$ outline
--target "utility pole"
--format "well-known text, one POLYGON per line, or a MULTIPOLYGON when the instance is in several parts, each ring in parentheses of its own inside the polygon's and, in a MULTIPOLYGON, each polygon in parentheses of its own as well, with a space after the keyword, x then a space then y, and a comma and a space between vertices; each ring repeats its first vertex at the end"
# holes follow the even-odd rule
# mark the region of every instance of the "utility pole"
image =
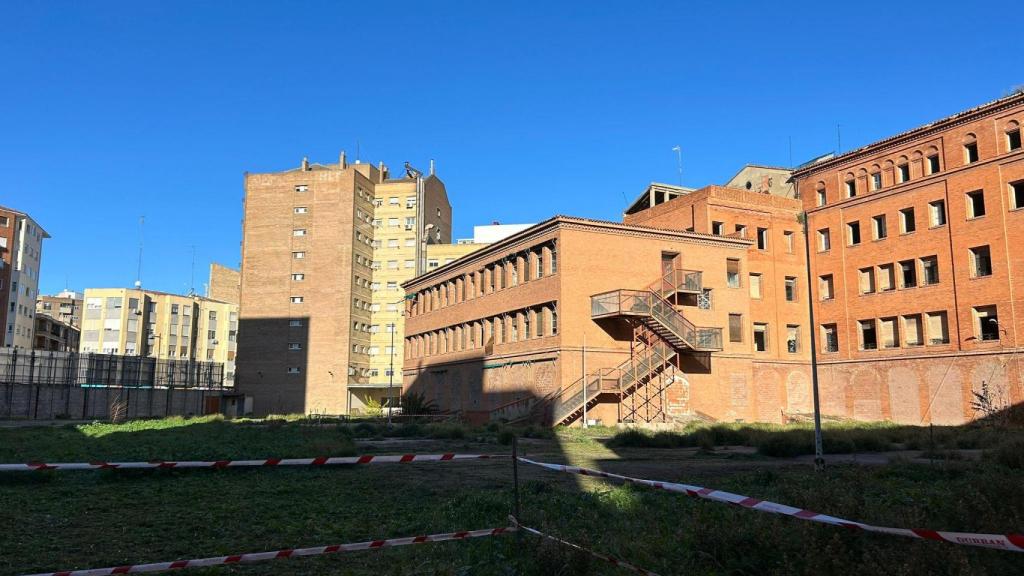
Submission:
POLYGON ((817 361, 816 333, 813 304, 811 297, 812 274, 810 260, 810 246, 808 230, 808 216, 805 211, 802 215, 803 223, 803 231, 805 238, 805 258, 807 285, 809 321, 810 325, 808 332, 810 344, 811 358, 811 370, 813 401, 815 449, 815 456, 814 461, 816 470, 820 471, 824 470, 823 446, 822 439, 818 376, 817 361))
POLYGON ((388 325, 391 335, 390 361, 389 370, 388 403, 388 418, 387 422, 389 429, 392 423, 393 394, 394 358, 394 337, 396 326, 395 322, 388 325))
POLYGON ((588 428, 587 417, 587 381, 586 358, 586 337, 584 332, 583 336, 582 353, 582 370, 583 392, 583 428, 588 428))

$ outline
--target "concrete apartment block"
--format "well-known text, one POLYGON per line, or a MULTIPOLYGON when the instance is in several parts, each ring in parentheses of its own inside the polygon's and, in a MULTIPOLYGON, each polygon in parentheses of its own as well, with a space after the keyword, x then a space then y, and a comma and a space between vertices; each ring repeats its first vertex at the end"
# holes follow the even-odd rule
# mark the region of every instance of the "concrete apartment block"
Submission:
POLYGON ((39 276, 41 265, 43 241, 51 236, 29 216, 17 210, 0 206, 0 325, 3 329, 0 341, 4 347, 31 349, 34 343, 35 313, 39 276))
POLYGON ((66 352, 77 352, 79 346, 80 332, 78 328, 70 324, 49 316, 44 313, 36 313, 36 323, 33 346, 34 350, 66 352))
POLYGON ((36 301, 36 314, 44 314, 61 322, 77 328, 81 327, 83 300, 81 293, 69 290, 64 290, 56 295, 39 295, 36 301))
POLYGON ((1024 272, 1024 253, 1012 247, 1024 240, 1024 150, 1021 146, 1021 125, 1024 121, 1024 94, 1018 93, 834 157, 827 157, 795 170, 794 178, 807 215, 812 244, 810 252, 814 290, 815 333, 819 343, 823 412, 865 420, 885 419, 912 424, 959 424, 978 416, 970 402, 985 384, 1003 406, 1024 401, 1024 386, 1019 359, 1024 323, 1021 277, 1024 272))

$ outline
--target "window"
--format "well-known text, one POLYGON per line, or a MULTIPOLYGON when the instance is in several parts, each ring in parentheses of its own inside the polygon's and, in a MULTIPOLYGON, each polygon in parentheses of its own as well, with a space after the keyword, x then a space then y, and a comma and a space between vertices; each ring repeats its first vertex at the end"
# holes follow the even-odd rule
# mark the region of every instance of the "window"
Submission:
POLYGON ((404 268, 409 269, 414 268, 415 266, 415 260, 405 260, 403 266, 404 264, 404 268))
POLYGON ((861 240, 860 231, 860 227, 859 222, 852 222, 847 224, 847 235, 848 245, 854 246, 860 244, 861 240))
POLYGON ((906 346, 919 346, 923 344, 922 318, 920 314, 903 315, 903 329, 906 346))
POLYGON ((947 313, 943 311, 927 313, 927 335, 929 344, 936 345, 946 344, 949 342, 948 331, 947 313))
POLYGON ((929 203, 929 214, 930 226, 934 227, 946 225, 946 213, 944 200, 936 200, 929 203))
POLYGON ((550 311, 550 333, 555 336, 558 332, 558 323, 557 308, 552 307, 550 311))
POLYGON ((883 239, 887 237, 887 226, 886 217, 884 214, 875 216, 872 219, 873 239, 878 240, 883 239))
POLYGON ((742 314, 733 314, 729 313, 729 342, 742 342, 742 333, 743 331, 742 314))
POLYGON ((399 268, 399 264, 397 260, 391 260, 387 261, 387 269, 392 270, 398 270, 399 268))
POLYGON ((796 277, 786 277, 784 282, 785 297, 786 301, 795 302, 797 298, 797 281, 796 277))
POLYGON ((899 347, 899 336, 897 322, 897 318, 893 317, 879 319, 879 322, 882 348, 895 348, 899 347))
POLYGON ((294 229, 293 232, 293 236, 300 237, 302 236, 306 236, 307 231, 304 229, 294 229))
POLYGON ((847 198, 851 198, 856 196, 856 182, 853 178, 845 182, 847 198))
POLYGON ((832 353, 837 352, 839 348, 838 333, 836 324, 823 324, 821 327, 821 338, 823 351, 832 353))
POLYGON ((757 248, 760 250, 768 250, 768 229, 764 228, 757 228, 757 248))
POLYGON ((721 236, 724 232, 724 222, 712 221, 711 232, 713 235, 717 235, 721 236))
POLYGON ((399 246, 399 240, 396 238, 391 238, 393 239, 388 239, 387 243, 387 247, 390 248, 398 248, 399 246))
POLYGON ((1013 209, 1020 209, 1024 208, 1024 181, 1017 181, 1009 184, 1010 194, 1010 204, 1013 209))
POLYGON ((784 231, 783 234, 784 241, 784 245, 786 252, 791 254, 794 252, 793 235, 793 231, 784 231))
POLYGON ((1019 150, 1022 146, 1021 131, 1019 127, 1016 127, 1006 132, 1007 138, 1007 146, 1009 151, 1019 150))
POLYGON ((399 204, 399 198, 397 197, 389 197, 388 202, 389 206, 398 206, 399 204))
POLYGON ((936 153, 927 157, 928 166, 929 174, 934 174, 940 171, 939 157, 936 153))
POLYGON ((305 257, 305 252, 303 251, 297 251, 292 253, 294 259, 304 259, 305 257))
POLYGON ((977 142, 970 142, 964 145, 965 162, 968 164, 979 161, 978 148, 977 142))
POLYGON ((740 261, 737 259, 727 259, 727 285, 731 288, 738 288, 741 286, 740 275, 740 261))
POLYGON ((922 281, 923 285, 933 285, 939 283, 939 274, 937 256, 928 256, 920 259, 922 272, 922 281))
POLYGON ((829 273, 828 275, 819 276, 819 300, 823 301, 832 300, 834 296, 833 276, 829 273))
POLYGON ((388 222, 387 223, 388 227, 394 228, 399 226, 399 219, 397 218, 388 218, 388 222))
POLYGON ((913 260, 899 262, 901 278, 901 288, 912 288, 917 286, 916 270, 916 266, 913 260))
POLYGON ((858 321, 860 336, 860 350, 876 350, 878 346, 875 320, 874 319, 858 321))
POLYGON ((287 369, 287 373, 290 374, 297 374, 301 373, 301 368, 299 367, 288 367, 287 369))
POLYGON ((987 341, 1000 339, 1000 334, 1001 330, 998 321, 997 306, 981 306, 973 308, 973 312, 976 337, 980 340, 987 341))
POLYGON ((9 217, 5 216, 0 216, 0 227, 6 228, 10 226, 10 221, 9 217))
POLYGON ((304 279, 304 274, 302 273, 295 273, 291 274, 291 279, 294 281, 303 281, 304 279))
POLYGON ((830 240, 830 231, 828 228, 818 230, 818 239, 819 251, 826 251, 830 250, 831 245, 830 240))
POLYGON ((289 342, 288 345, 288 350, 291 351, 298 351, 302 349, 302 347, 300 343, 293 342, 289 342))
POLYGON ((982 190, 980 190, 966 193, 967 215, 968 219, 977 218, 985 215, 985 207, 984 194, 982 190))
POLYGON ((875 282, 874 267, 867 267, 859 270, 859 290, 861 294, 869 294, 875 292, 875 282))
POLYGON ((406 217, 405 220, 405 230, 412 230, 415 226, 415 217, 406 217))
POLYGON ((304 214, 308 213, 308 208, 303 206, 296 206, 298 207, 294 207, 293 212, 295 214, 304 214))
POLYGON ((800 345, 799 330, 799 325, 787 325, 787 353, 798 353, 800 345))
POLYGON ((294 185, 294 191, 297 192, 307 192, 308 190, 308 185, 302 184, 298 185, 294 185))
POLYGON ((762 286, 761 282, 762 278, 761 274, 750 273, 750 294, 751 298, 758 299, 762 299, 762 286))
POLYGON ((971 277, 974 278, 984 277, 992 275, 992 270, 990 248, 987 246, 980 246, 969 249, 971 270, 971 277))
POLYGON ((899 183, 900 182, 902 183, 910 180, 910 167, 908 163, 903 163, 898 166, 899 183))
POLYGON ((303 303, 305 299, 301 296, 292 296, 290 299, 291 303, 296 304, 303 303))
POLYGON ((901 233, 906 234, 913 233, 916 229, 916 225, 914 208, 906 208, 899 211, 901 233))
POLYGON ((405 206, 407 209, 411 209, 415 207, 416 205, 416 196, 407 196, 406 199, 405 206))
POLYGON ((753 338, 755 351, 760 352, 766 352, 768 349, 768 325, 764 323, 754 323, 753 328, 753 338))
POLYGON ((387 290, 397 290, 398 288, 397 281, 387 281, 386 286, 387 290))
POLYGON ((872 188, 874 190, 878 190, 882 188, 882 176, 881 172, 874 172, 871 174, 872 188))
POLYGON ((378 218, 376 218, 372 220, 372 227, 374 228, 378 228, 382 227, 383 223, 382 219, 378 218))
POLYGON ((735 227, 735 232, 738 237, 742 238, 746 238, 746 225, 736 224, 735 227))
POLYGON ((878 266, 878 290, 882 292, 894 290, 896 286, 895 279, 895 268, 893 264, 884 264, 878 266))
POLYGON ((823 189, 818 189, 817 192, 817 206, 821 207, 826 205, 827 203, 826 191, 823 189))

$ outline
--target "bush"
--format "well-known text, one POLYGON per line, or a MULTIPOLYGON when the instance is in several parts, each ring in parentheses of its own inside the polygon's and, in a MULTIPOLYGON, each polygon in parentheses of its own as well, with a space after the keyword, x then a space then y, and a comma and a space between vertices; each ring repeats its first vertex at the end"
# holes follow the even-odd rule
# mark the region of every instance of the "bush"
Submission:
POLYGON ((1007 442, 1001 445, 995 450, 993 455, 996 462, 1003 466, 1013 469, 1024 470, 1024 440, 1017 440, 1007 442))
POLYGON ((371 437, 379 435, 381 431, 381 427, 375 424, 368 422, 359 422, 352 428, 353 435, 357 437, 371 437))
POLYGON ((436 405, 433 401, 427 399, 424 394, 409 391, 401 397, 401 402, 402 414, 407 415, 430 415, 438 413, 438 409, 436 405))
POLYGON ((498 432, 497 436, 497 440, 500 444, 505 445, 511 445, 516 435, 512 430, 508 429, 503 429, 498 432))
POLYGON ((387 435, 395 437, 417 437, 425 435, 425 430, 419 423, 411 422, 393 427, 387 435))
POLYGON ((607 443, 612 447, 646 447, 650 445, 650 436, 638 429, 628 429, 618 433, 607 443))
POLYGON ((813 434, 809 434, 802 430, 789 431, 766 434, 757 447, 758 452, 763 455, 775 457, 792 457, 805 454, 814 454, 813 434))
POLYGON ((371 398, 366 401, 363 409, 363 413, 365 416, 377 418, 383 416, 384 411, 383 406, 380 401, 371 398))
POLYGON ((466 434, 465 428, 461 424, 453 423, 434 423, 426 425, 426 432, 429 437, 437 439, 464 439, 466 434))

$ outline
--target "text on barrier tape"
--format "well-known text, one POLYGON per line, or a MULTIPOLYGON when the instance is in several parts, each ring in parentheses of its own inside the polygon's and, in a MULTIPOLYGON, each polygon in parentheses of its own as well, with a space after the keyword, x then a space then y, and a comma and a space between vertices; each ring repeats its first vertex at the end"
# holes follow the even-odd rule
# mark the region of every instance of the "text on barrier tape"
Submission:
POLYGON ((758 511, 775 513, 815 522, 878 533, 922 539, 942 541, 957 544, 1020 552, 1024 552, 1024 534, 988 534, 882 527, 821 514, 816 512, 722 491, 691 485, 642 479, 573 466, 544 463, 520 457, 519 461, 552 470, 581 475, 613 479, 664 490, 681 493, 694 497, 731 504, 758 511))
POLYGON ((62 470, 138 469, 175 468, 223 468, 246 467, 303 466, 314 466, 356 464, 388 463, 438 462, 500 458, 502 456, 488 455, 456 454, 449 453, 443 454, 366 455, 351 457, 325 457, 284 459, 276 458, 252 460, 184 461, 168 461, 158 460, 142 462, 106 462, 50 463, 36 462, 13 464, 0 464, 0 472, 9 471, 62 470))
POLYGON ((516 526, 497 528, 378 540, 355 543, 250 553, 226 556, 101 568, 63 571, 35 574, 30 576, 104 576, 118 574, 127 574, 156 572, 188 568, 254 562, 286 558, 313 556, 436 542, 440 542, 494 536, 517 531, 516 526))

